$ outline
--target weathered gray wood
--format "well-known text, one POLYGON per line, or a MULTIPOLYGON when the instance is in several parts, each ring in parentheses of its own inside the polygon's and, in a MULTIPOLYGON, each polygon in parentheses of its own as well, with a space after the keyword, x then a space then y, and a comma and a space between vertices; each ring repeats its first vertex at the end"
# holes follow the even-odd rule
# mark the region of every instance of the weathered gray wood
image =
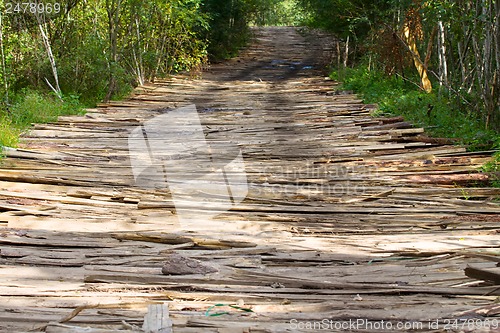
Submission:
POLYGON ((144 319, 142 330, 146 333, 172 333, 172 322, 169 317, 169 311, 168 304, 165 303, 161 304, 152 304, 148 305, 148 311, 144 319))
POLYGON ((201 274, 208 274, 217 272, 217 269, 206 264, 201 263, 200 261, 182 256, 174 252, 166 254, 165 261, 162 268, 162 273, 166 275, 178 275, 201 274))
POLYGON ((466 276, 473 278, 490 282, 496 285, 500 285, 500 267, 482 268, 480 268, 472 266, 467 266, 464 271, 466 276))

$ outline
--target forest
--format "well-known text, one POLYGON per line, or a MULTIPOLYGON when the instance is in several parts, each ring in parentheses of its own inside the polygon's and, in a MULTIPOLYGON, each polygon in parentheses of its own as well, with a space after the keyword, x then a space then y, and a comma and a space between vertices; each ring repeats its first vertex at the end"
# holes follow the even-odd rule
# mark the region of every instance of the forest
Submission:
POLYGON ((415 122, 422 122, 438 135, 460 138, 475 148, 488 149, 499 143, 497 132, 500 128, 500 4, 494 0, 455 1, 435 0, 380 0, 368 2, 359 0, 202 0, 48 0, 29 3, 0 1, 0 22, 1 80, 0 145, 15 145, 20 131, 32 122, 48 121, 60 114, 76 113, 99 102, 125 97, 135 86, 179 72, 199 73, 206 64, 234 56, 249 40, 252 25, 302 25, 326 30, 338 37, 337 56, 332 58, 331 68, 334 77, 344 82, 345 87, 364 94, 366 101, 380 103, 381 113, 403 113, 415 122))

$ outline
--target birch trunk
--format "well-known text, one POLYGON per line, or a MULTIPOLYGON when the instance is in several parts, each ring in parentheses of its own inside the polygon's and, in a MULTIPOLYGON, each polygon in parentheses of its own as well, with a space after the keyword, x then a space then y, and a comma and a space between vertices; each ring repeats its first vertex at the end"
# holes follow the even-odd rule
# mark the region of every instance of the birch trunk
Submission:
POLYGON ((438 38, 439 60, 439 72, 440 86, 443 86, 443 83, 446 87, 448 84, 448 73, 446 53, 446 44, 445 31, 444 26, 442 21, 440 20, 438 23, 439 36, 438 38))
POLYGON ((348 35, 346 42, 345 48, 344 61, 344 68, 347 68, 348 63, 349 51, 349 43, 350 39, 348 35))
POLYGON ((136 15, 135 20, 136 27, 137 47, 137 56, 134 51, 134 59, 136 68, 137 76, 138 81, 141 86, 144 85, 145 79, 144 72, 143 61, 142 57, 143 49, 141 46, 141 42, 140 25, 138 17, 136 15))
POLYGON ((2 71, 2 75, 5 92, 5 102, 8 106, 9 102, 9 89, 6 71, 6 66, 4 50, 3 35, 3 17, 1 11, 0 13, 0 47, 1 51, 2 71))
POLYGON ((44 27, 44 20, 39 16, 41 15, 36 15, 37 21, 38 21, 38 25, 41 35, 47 54, 51 67, 53 75, 55 82, 55 87, 45 78, 46 81, 49 86, 56 94, 58 98, 62 100, 62 93, 59 84, 58 74, 55 59, 52 52, 51 44, 44 27))

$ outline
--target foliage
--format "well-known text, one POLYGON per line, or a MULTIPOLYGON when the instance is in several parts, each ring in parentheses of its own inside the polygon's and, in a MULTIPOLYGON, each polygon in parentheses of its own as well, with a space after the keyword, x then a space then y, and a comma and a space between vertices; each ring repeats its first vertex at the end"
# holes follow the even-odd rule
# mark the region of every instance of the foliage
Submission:
MULTIPOLYGON (((69 96, 79 96, 79 100, 86 106, 94 106, 97 102, 120 98, 128 94, 134 86, 175 73, 192 70, 197 71, 206 63, 210 51, 212 59, 226 58, 234 55, 245 45, 250 35, 249 24, 275 9, 287 9, 290 13, 293 0, 97 0, 46 0, 43 4, 60 5, 58 13, 25 12, 21 11, 6 13, 7 2, 0 0, 0 85, 1 144, 13 145, 19 129, 32 122, 49 121, 59 114, 74 112, 66 107, 72 100, 69 96), (48 95, 51 91, 66 101, 61 104, 48 95), (43 107, 49 105, 52 111, 43 107)), ((279 12, 271 19, 284 21, 288 12, 279 12)))
POLYGON ((394 12, 395 8, 394 6, 397 1, 391 0, 377 0, 373 1, 353 0, 299 0, 300 4, 311 14, 308 18, 307 24, 317 28, 322 28, 334 32, 341 38, 345 38, 350 35, 357 40, 361 40, 367 37, 371 29, 382 23, 385 18, 390 15, 390 12, 394 12))
POLYGON ((499 139, 498 137, 496 142, 495 147, 498 151, 494 154, 492 159, 482 167, 482 171, 488 173, 490 176, 491 184, 495 187, 500 188, 500 137, 499 139))
MULTIPOLYGON (((500 45, 500 1, 492 0, 455 1, 437 0, 380 0, 369 2, 357 0, 299 0, 310 13, 308 24, 334 32, 339 37, 336 78, 345 81, 344 88, 361 92, 366 101, 380 104, 378 114, 400 115, 428 129, 433 135, 456 138, 471 149, 489 149, 497 142, 496 149, 500 149, 500 45), (356 69, 345 68, 356 63, 356 69)), ((483 168, 497 178, 494 183, 500 187, 499 165, 500 153, 496 153, 494 160, 483 168)))
POLYGON ((23 129, 33 123, 42 123, 56 121, 58 116, 62 115, 79 114, 83 110, 79 104, 77 96, 67 96, 66 101, 62 101, 53 96, 40 94, 39 92, 26 90, 18 102, 11 106, 10 110, 12 123, 15 127, 23 129))
POLYGON ((389 77, 382 71, 368 70, 367 66, 361 66, 355 69, 348 68, 344 70, 335 72, 331 75, 335 79, 343 78, 343 89, 353 90, 361 94, 365 103, 378 103, 378 109, 375 115, 386 115, 390 116, 401 115, 416 124, 425 127, 434 136, 458 139, 460 143, 466 145, 472 150, 490 148, 498 137, 495 131, 485 130, 480 118, 476 114, 464 112, 462 110, 454 109, 448 97, 437 93, 427 93, 419 89, 414 83, 395 76, 389 77))
POLYGON ((337 34, 341 40, 342 48, 346 49, 350 60, 359 59, 359 55, 368 55, 376 68, 383 69, 387 75, 398 75, 406 77, 411 70, 419 76, 416 81, 427 91, 437 90, 438 96, 445 96, 451 105, 451 110, 460 109, 467 114, 472 111, 474 120, 478 117, 486 128, 500 130, 500 40, 498 36, 500 29, 500 2, 495 0, 452 1, 440 0, 378 0, 369 2, 358 0, 300 0, 301 5, 311 13, 307 24, 327 29, 337 34))
POLYGON ((498 153, 493 156, 493 159, 482 167, 482 171, 489 174, 490 176, 490 181, 492 186, 498 188, 500 188, 500 153, 498 153))
MULTIPOLYGON (((151 0, 147 1, 131 0, 96 0, 92 1, 68 0, 61 4, 63 9, 58 15, 46 16, 30 13, 15 13, 2 15, 3 51, 7 56, 2 66, 6 74, 2 79, 6 83, 11 94, 26 88, 44 91, 50 90, 47 81, 53 85, 58 79, 63 94, 76 94, 82 96, 82 101, 90 105, 103 99, 120 97, 129 92, 132 86, 175 72, 192 69, 200 66, 206 58, 206 43, 201 33, 208 28, 206 16, 200 12, 200 0, 151 0), (41 30, 47 31, 49 45, 54 56, 55 64, 51 64, 41 30), (57 71, 57 79, 53 66, 57 71)), ((3 94, 10 93, 4 89, 3 94)))
POLYGON ((201 6, 203 12, 208 18, 208 24, 210 28, 206 32, 206 38, 208 41, 208 51, 211 60, 217 61, 223 59, 229 58, 237 54, 240 49, 245 46, 250 37, 249 25, 298 25, 304 20, 305 13, 298 4, 298 0, 204 0, 201 6))
POLYGON ((250 37, 249 24, 251 17, 249 10, 252 9, 251 2, 243 0, 205 0, 202 6, 203 12, 207 14, 209 18, 209 26, 212 28, 207 32, 206 37, 209 41, 208 51, 212 60, 219 60, 229 58, 237 54, 239 49, 245 45, 250 37))
POLYGON ((43 95, 37 91, 29 90, 25 90, 12 99, 16 102, 5 110, 0 113, 0 146, 15 146, 18 141, 18 137, 20 133, 25 130, 33 123, 43 123, 56 121, 58 116, 64 115, 79 114, 83 113, 83 108, 79 101, 77 96, 71 95, 65 97, 63 102, 54 95, 43 95))
POLYGON ((252 23, 258 26, 297 26, 302 24, 306 20, 307 14, 300 6, 298 0, 269 0, 265 1, 262 1, 252 23))
MULTIPOLYGON (((0 151, 3 146, 13 147, 17 145, 20 132, 20 130, 12 125, 10 118, 3 114, 0 118, 0 151)), ((1 150, 0 153, 1 155, 1 150)))

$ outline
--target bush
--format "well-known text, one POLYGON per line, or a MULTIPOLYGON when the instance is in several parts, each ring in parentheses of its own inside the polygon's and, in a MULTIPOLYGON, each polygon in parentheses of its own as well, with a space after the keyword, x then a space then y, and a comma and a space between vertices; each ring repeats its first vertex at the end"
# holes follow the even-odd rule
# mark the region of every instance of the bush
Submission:
POLYGON ((59 100, 55 95, 44 95, 39 92, 31 90, 23 90, 22 93, 14 97, 14 104, 0 112, 0 146, 14 146, 18 143, 19 135, 34 123, 44 123, 56 121, 59 116, 64 115, 69 115, 82 114, 84 110, 79 101, 77 96, 71 95, 65 96, 63 101, 59 100))
POLYGON ((260 8, 256 12, 252 21, 252 24, 259 26, 297 26, 303 23, 306 19, 307 14, 300 5, 297 0, 267 0, 262 2, 260 8))
POLYGON ((342 89, 352 90, 360 94, 366 103, 378 103, 378 108, 374 115, 381 115, 394 116, 399 115, 404 116, 406 120, 413 122, 415 125, 424 127, 430 134, 434 136, 458 139, 459 143, 468 146, 469 150, 488 149, 492 147, 498 136, 496 132, 484 129, 484 125, 479 117, 475 117, 473 113, 468 113, 457 107, 445 96, 440 96, 435 93, 427 93, 421 90, 414 84, 409 81, 394 76, 390 77, 381 71, 369 70, 365 65, 354 69, 348 68, 339 72, 332 72, 332 78, 343 81, 342 89))
POLYGON ((487 163, 482 167, 482 171, 488 173, 490 178, 490 182, 491 186, 498 188, 500 188, 500 153, 496 153, 491 161, 487 163))
POLYGON ((238 54, 240 48, 246 45, 250 36, 250 32, 248 23, 251 19, 251 15, 248 9, 248 3, 243 0, 228 1, 214 0, 208 0, 203 3, 202 10, 208 16, 210 28, 206 33, 206 38, 209 42, 207 51, 211 60, 217 61, 233 57, 238 54))
MULTIPOLYGON (((500 188, 500 151, 497 151, 494 155, 492 159, 492 160, 487 163, 482 167, 482 171, 488 173, 490 177, 490 181, 492 186, 495 187, 500 188)), ((500 138, 499 136, 495 145, 495 149, 500 150, 500 138)))
POLYGON ((78 97, 74 96, 68 96, 62 101, 51 95, 43 95, 37 91, 25 90, 25 94, 20 98, 18 102, 11 107, 10 118, 13 126, 22 129, 28 127, 33 123, 44 123, 54 121, 61 115, 65 115, 78 114, 82 112, 82 108, 79 106, 78 97))
POLYGON ((10 120, 6 115, 2 115, 0 119, 0 148, 4 146, 12 147, 17 145, 19 138, 20 129, 13 127, 10 120))

